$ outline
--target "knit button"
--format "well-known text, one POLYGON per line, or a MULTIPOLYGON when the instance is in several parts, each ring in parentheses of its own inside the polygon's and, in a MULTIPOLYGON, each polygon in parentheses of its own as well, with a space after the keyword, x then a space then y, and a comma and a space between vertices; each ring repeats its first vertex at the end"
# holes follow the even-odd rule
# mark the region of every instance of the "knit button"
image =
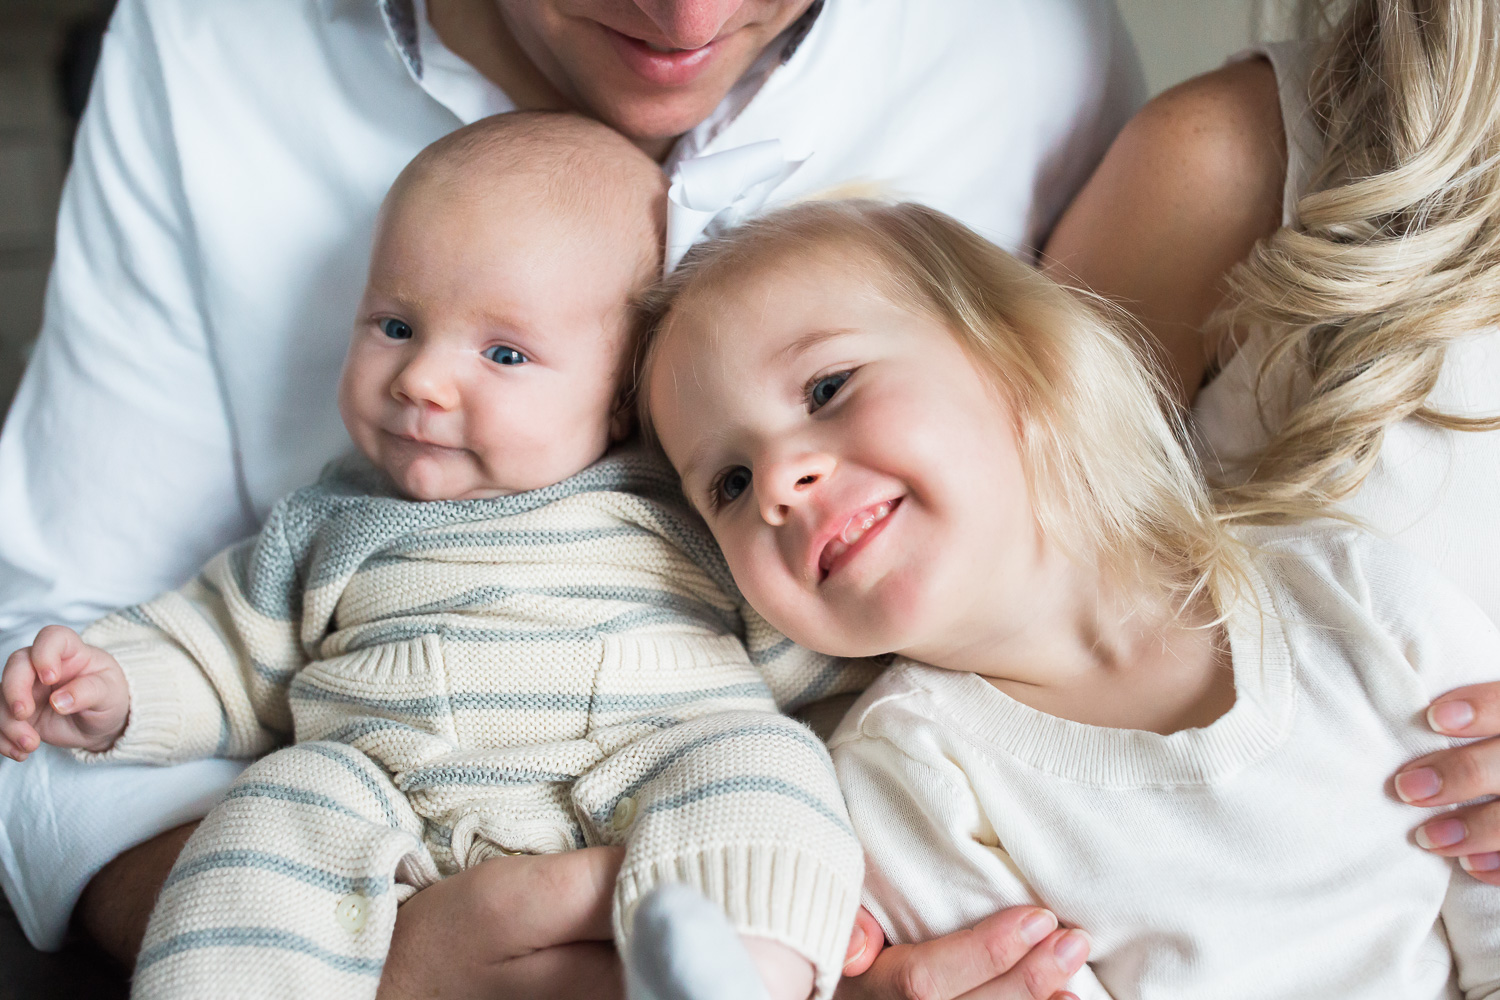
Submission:
POLYGON ((335 916, 338 923, 351 934, 358 934, 365 926, 367 920, 369 904, 367 899, 363 896, 358 894, 349 894, 342 898, 337 905, 335 911, 335 916))
POLYGON ((631 825, 635 818, 637 810, 637 802, 632 796, 623 796, 618 800, 611 817, 611 827, 617 832, 623 831, 631 825))

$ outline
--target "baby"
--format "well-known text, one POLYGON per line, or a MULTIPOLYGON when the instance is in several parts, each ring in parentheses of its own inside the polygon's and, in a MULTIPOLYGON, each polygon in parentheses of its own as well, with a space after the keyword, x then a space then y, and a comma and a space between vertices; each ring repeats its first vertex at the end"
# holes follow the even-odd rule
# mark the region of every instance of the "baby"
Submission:
MULTIPOLYGON (((918 205, 805 204, 760 219, 691 257, 669 282, 642 369, 650 425, 716 537, 748 601, 791 638, 827 653, 899 656, 849 714, 830 745, 867 858, 866 905, 898 945, 951 933, 1012 904, 1040 904, 1093 938, 1088 964, 1069 985, 1084 1000, 1299 997, 1500 998, 1500 894, 1411 842, 1409 809, 1381 788, 1402 763, 1453 744, 1424 725, 1424 709, 1437 694, 1497 676, 1500 636, 1485 614, 1410 554, 1345 524, 1241 527, 1237 511, 1215 507, 1129 337, 1099 312, 951 219, 918 205)), ((1089 945, 1078 929, 1045 943, 1065 967, 1089 945)), ((1463 820, 1434 811, 1423 830, 1463 820)))
POLYGON ((339 409, 362 458, 335 464, 318 483, 278 502, 259 535, 218 555, 188 587, 102 619, 81 636, 54 625, 6 663, 0 749, 19 761, 43 739, 94 760, 168 763, 211 755, 254 757, 294 740, 249 768, 187 844, 160 896, 136 967, 135 997, 374 996, 399 903, 435 880, 495 856, 620 843, 628 848, 615 893, 615 936, 625 941, 634 904, 660 883, 687 882, 719 906, 746 940, 772 997, 828 996, 837 980, 859 893, 861 861, 823 744, 777 710, 791 683, 840 668, 792 647, 742 608, 709 536, 682 503, 673 472, 640 451, 605 452, 629 429, 620 390, 632 356, 632 299, 659 271, 664 178, 649 159, 610 129, 572 115, 510 114, 476 123, 429 146, 396 180, 379 217, 372 261, 339 390, 339 409))

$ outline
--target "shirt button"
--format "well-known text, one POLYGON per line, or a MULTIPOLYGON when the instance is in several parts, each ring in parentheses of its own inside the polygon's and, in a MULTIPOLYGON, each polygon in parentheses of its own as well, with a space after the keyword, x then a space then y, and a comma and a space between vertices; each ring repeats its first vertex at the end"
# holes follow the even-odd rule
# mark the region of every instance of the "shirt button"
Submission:
POLYGON ((628 828, 633 822, 636 816, 637 808, 637 802, 632 796, 623 796, 618 800, 611 817, 611 826, 614 831, 621 832, 628 828))
POLYGON ((347 931, 352 934, 358 934, 365 926, 367 921, 369 905, 368 900, 362 895, 352 893, 342 898, 338 903, 335 910, 335 916, 338 923, 347 931))

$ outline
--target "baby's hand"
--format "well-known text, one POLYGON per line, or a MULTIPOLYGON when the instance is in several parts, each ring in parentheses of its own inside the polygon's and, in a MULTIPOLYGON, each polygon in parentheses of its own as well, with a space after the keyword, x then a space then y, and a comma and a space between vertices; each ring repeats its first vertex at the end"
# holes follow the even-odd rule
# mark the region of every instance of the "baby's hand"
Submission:
POLYGON ((109 749, 124 729, 129 714, 130 694, 124 674, 116 659, 106 651, 84 644, 77 632, 62 626, 47 626, 37 636, 32 646, 18 650, 9 657, 0 680, 0 753, 22 762, 43 741, 56 746, 102 752, 109 749))

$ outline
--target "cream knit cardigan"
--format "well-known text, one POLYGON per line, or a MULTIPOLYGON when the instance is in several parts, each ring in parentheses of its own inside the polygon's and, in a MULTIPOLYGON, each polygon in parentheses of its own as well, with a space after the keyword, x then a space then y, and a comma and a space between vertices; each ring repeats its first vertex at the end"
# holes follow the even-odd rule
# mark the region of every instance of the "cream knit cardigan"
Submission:
POLYGON ((99 621, 84 638, 115 653, 133 691, 129 728, 102 759, 167 763, 211 755, 253 757, 295 740, 248 770, 187 846, 159 901, 138 963, 135 996, 373 996, 399 901, 433 880, 496 855, 623 843, 628 853, 614 893, 616 936, 623 941, 634 901, 660 881, 686 881, 724 907, 737 929, 788 943, 816 963, 820 996, 837 983, 861 882, 862 862, 826 751, 811 731, 777 711, 865 685, 873 669, 808 653, 777 634, 743 604, 709 535, 682 503, 674 475, 650 456, 627 451, 555 487, 491 500, 416 503, 391 496, 370 471, 350 462, 276 505, 260 535, 217 556, 191 585, 99 621))

